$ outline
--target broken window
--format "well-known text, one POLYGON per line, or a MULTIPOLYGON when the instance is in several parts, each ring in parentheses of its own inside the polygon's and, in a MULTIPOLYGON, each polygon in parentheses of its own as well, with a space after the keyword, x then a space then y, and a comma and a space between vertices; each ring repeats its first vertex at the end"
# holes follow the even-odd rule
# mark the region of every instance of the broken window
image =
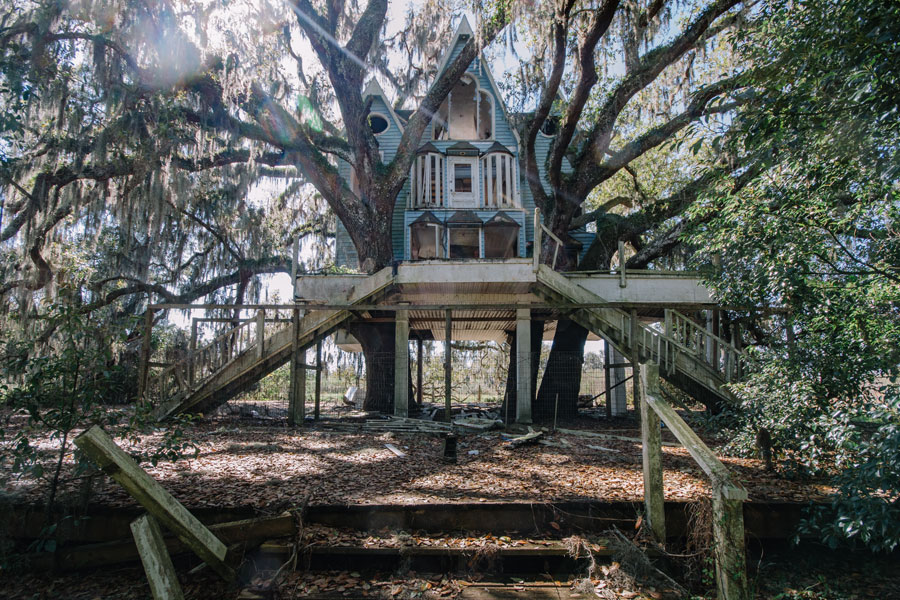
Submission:
POLYGON ((433 140, 464 140, 491 139, 493 134, 493 97, 485 91, 479 88, 473 76, 464 75, 453 88, 439 108, 433 122, 433 140))
POLYGON ((427 211, 410 224, 410 260, 420 260, 438 258, 444 258, 444 252, 443 225, 431 212, 427 211))
POLYGON ((484 258, 518 258, 518 246, 520 225, 505 213, 501 211, 484 224, 484 258))
POLYGON ((368 118, 369 125, 374 135, 378 135, 384 133, 389 127, 389 122, 385 116, 375 113, 371 113, 368 118))
POLYGON ((451 216, 447 223, 449 240, 449 259, 475 259, 481 257, 481 231, 482 221, 471 211, 458 211, 451 216))
POLYGON ((432 144, 428 143, 419 150, 414 167, 412 180, 413 186, 412 201, 412 208, 423 207, 440 207, 444 205, 444 180, 445 158, 432 144))
POLYGON ((517 194, 517 167, 515 159, 511 152, 503 146, 495 142, 486 152, 482 160, 482 170, 484 182, 483 206, 487 208, 507 207, 516 206, 515 198, 517 194))

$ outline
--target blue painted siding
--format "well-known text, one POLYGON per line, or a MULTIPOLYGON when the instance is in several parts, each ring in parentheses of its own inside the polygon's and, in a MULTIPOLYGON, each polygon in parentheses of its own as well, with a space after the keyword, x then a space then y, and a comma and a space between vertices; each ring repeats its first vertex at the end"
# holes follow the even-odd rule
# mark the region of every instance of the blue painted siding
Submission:
MULTIPOLYGON (((503 108, 503 100, 491 84, 486 65, 478 57, 467 70, 476 80, 479 87, 493 98, 493 115, 494 123, 491 140, 468 140, 481 151, 487 149, 495 140, 513 151, 518 164, 519 152, 518 140, 503 108)), ((392 244, 395 257, 399 260, 405 260, 409 255, 408 225, 423 211, 407 211, 408 199, 411 192, 411 183, 408 179, 396 201, 392 224, 392 244)), ((521 224, 519 248, 520 256, 526 256, 526 244, 534 239, 533 215, 535 206, 531 191, 519 167, 518 172, 518 184, 520 209, 508 209, 504 211, 521 224)), ((399 124, 394 119, 384 99, 377 95, 372 102, 372 112, 380 114, 389 120, 391 127, 377 137, 384 162, 389 163, 394 157, 402 135, 399 124)), ((344 227, 339 222, 336 233, 336 264, 358 269, 357 253, 344 227)), ((548 194, 551 190, 547 181, 545 161, 553 139, 539 133, 536 144, 536 151, 540 174, 548 194)), ((431 140, 432 130, 427 127, 419 145, 429 142, 443 152, 459 140, 431 140)), ((593 239, 594 234, 582 229, 572 233, 573 237, 583 244, 582 256, 593 239)), ((459 54, 465 42, 460 41, 451 50, 447 63, 452 62, 459 54)), ((350 181, 350 166, 342 160, 339 165, 341 175, 350 181)), ((432 211, 438 218, 443 220, 453 213, 454 209, 432 211)), ((487 220, 498 211, 476 211, 480 218, 487 220)), ((478 193, 484 196, 483 176, 478 176, 478 193)), ((449 173, 445 170, 444 190, 449 189, 449 173)), ((566 159, 563 165, 563 172, 571 172, 571 167, 566 159)))

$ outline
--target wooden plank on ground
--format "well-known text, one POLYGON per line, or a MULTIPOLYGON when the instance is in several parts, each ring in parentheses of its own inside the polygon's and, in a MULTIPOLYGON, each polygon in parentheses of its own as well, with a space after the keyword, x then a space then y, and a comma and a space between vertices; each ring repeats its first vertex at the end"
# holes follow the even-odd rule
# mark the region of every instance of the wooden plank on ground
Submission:
POLYGON ((158 522, 152 516, 145 514, 131 522, 131 528, 134 538, 154 600, 183 600, 184 597, 170 556, 167 550, 158 522))
POLYGON ((229 582, 234 579, 235 572, 226 562, 227 548, 217 537, 167 491, 138 465, 129 455, 116 445, 112 438, 102 429, 96 425, 75 438, 75 444, 105 472, 117 482, 151 514, 170 530, 217 573, 229 582))

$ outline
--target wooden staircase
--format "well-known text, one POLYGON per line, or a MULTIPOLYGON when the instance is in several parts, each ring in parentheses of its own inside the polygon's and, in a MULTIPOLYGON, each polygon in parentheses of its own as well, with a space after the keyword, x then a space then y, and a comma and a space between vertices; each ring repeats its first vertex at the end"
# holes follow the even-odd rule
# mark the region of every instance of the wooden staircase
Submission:
MULTIPOLYGON (((750 358, 728 341, 716 336, 675 310, 666 309, 663 326, 645 324, 623 311, 615 308, 600 307, 578 309, 569 318, 591 331, 609 340, 620 352, 641 362, 652 361, 660 365, 660 374, 672 384, 707 405, 711 402, 731 399, 729 392, 721 386, 741 378, 749 366, 750 358)), ((584 305, 596 305, 605 303, 604 299, 571 281, 561 274, 542 264, 538 266, 535 293, 550 303, 564 305, 568 303, 584 305)))
MULTIPOLYGON (((185 412, 202 413, 221 404, 244 390, 289 361, 293 349, 295 328, 292 323, 282 324, 267 332, 264 319, 250 319, 223 333, 159 373, 149 378, 145 396, 156 408, 156 417, 161 420, 185 412)), ((300 320, 296 331, 298 348, 305 348, 331 333, 353 316, 352 310, 316 310, 313 306, 300 320)), ((390 268, 386 268, 364 279, 350 291, 346 298, 336 299, 349 305, 372 303, 393 283, 394 277, 390 268)))

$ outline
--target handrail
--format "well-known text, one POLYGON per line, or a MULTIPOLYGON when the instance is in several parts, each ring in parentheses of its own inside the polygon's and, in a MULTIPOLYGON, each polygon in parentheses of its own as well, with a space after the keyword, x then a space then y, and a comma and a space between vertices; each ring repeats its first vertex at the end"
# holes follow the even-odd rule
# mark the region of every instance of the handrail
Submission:
POLYGON ((535 208, 534 217, 534 226, 535 234, 533 255, 534 257, 534 270, 537 271, 542 251, 542 234, 546 233, 556 244, 554 251, 553 258, 550 267, 555 270, 559 249, 565 247, 565 243, 547 227, 543 223, 541 217, 541 212, 539 208, 535 208))

